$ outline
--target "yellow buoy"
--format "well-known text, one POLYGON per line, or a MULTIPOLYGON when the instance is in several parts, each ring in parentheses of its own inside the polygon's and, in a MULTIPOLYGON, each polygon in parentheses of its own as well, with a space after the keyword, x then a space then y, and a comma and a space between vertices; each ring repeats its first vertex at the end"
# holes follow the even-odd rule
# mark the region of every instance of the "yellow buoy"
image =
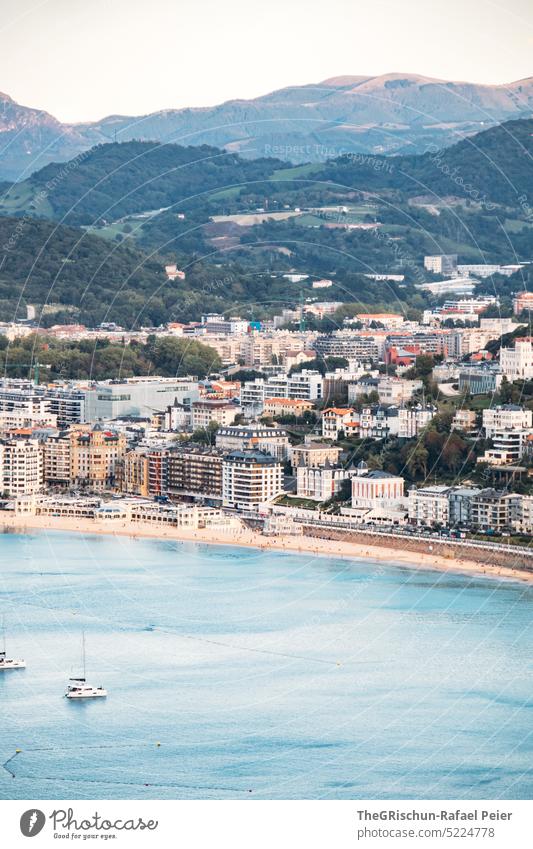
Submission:
POLYGON ((16 753, 21 753, 22 750, 19 748, 17 748, 16 751, 16 753))

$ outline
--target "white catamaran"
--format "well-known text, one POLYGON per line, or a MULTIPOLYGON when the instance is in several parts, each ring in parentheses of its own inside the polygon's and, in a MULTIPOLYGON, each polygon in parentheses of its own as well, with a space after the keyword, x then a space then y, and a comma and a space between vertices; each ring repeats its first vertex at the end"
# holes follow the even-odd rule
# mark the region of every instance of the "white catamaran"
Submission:
POLYGON ((107 691, 101 687, 94 687, 86 683, 86 663, 85 640, 85 634, 83 631, 82 639, 83 677, 70 678, 65 695, 67 699, 82 699, 103 697, 107 697, 107 691))
POLYGON ((26 668, 26 662, 21 659, 16 659, 8 658, 6 652, 5 623, 4 618, 2 621, 2 628, 3 642, 2 651, 0 651, 0 672, 15 669, 26 668))

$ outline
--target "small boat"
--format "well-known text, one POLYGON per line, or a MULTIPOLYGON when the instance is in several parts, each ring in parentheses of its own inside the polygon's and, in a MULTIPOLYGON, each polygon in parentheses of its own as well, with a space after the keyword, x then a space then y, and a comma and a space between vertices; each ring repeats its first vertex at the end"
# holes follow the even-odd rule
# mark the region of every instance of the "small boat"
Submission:
POLYGON ((82 638, 83 676, 70 678, 65 693, 65 697, 69 699, 82 699, 103 697, 107 697, 107 691, 102 687, 97 687, 87 684, 86 677, 86 663, 85 640, 85 634, 83 631, 82 638))
POLYGON ((0 671, 5 671, 7 670, 25 668, 27 663, 21 659, 15 659, 7 658, 5 651, 0 651, 0 671))
POLYGON ((0 653, 0 671, 5 671, 13 669, 26 668, 26 662, 21 659, 16 659, 8 658, 6 652, 5 627, 5 621, 2 619, 3 647, 3 649, 0 653))

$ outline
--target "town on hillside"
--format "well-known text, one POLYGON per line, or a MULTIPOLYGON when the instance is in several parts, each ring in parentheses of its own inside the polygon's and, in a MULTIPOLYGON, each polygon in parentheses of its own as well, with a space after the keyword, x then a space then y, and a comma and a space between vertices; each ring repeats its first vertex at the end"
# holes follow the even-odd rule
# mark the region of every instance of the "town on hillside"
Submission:
POLYGON ((336 313, 339 303, 316 300, 261 321, 206 312, 200 321, 129 331, 110 323, 93 329, 78 325, 60 325, 39 332, 29 309, 27 321, 2 325, 1 333, 10 346, 42 333, 47 340, 120 342, 124 349, 178 339, 183 349, 198 344, 214 366, 201 376, 192 373, 174 377, 155 373, 109 379, 79 380, 46 377, 46 348, 28 378, 4 376, 0 383, 0 460, 2 521, 7 525, 11 516, 81 517, 113 527, 113 523, 190 528, 250 526, 266 534, 301 534, 307 527, 400 535, 413 534, 520 545, 533 531, 533 341, 528 331, 533 294, 517 290, 511 310, 502 309, 497 296, 474 294, 475 281, 494 273, 515 274, 516 266, 457 266, 457 256, 425 256, 424 267, 449 279, 437 284, 441 302, 413 320, 398 312, 358 313, 330 332, 308 329, 307 321, 336 313))

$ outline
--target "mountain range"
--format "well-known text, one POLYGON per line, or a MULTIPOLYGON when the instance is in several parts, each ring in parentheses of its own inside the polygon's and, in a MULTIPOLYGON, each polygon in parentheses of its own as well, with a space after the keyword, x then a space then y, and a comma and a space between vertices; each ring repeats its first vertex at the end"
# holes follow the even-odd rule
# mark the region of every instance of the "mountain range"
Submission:
POLYGON ((169 109, 142 116, 109 116, 97 122, 75 124, 61 123, 47 112, 19 105, 6 94, 0 94, 0 179, 7 181, 21 180, 48 163, 67 161, 96 145, 113 141, 147 140, 196 146, 208 144, 252 158, 273 157, 294 162, 322 161, 345 153, 382 154, 418 154, 430 149, 443 148, 502 121, 533 116, 533 77, 508 84, 495 86, 439 80, 413 74, 394 73, 378 76, 346 76, 330 78, 319 83, 285 88, 251 100, 233 100, 213 107, 169 109))

